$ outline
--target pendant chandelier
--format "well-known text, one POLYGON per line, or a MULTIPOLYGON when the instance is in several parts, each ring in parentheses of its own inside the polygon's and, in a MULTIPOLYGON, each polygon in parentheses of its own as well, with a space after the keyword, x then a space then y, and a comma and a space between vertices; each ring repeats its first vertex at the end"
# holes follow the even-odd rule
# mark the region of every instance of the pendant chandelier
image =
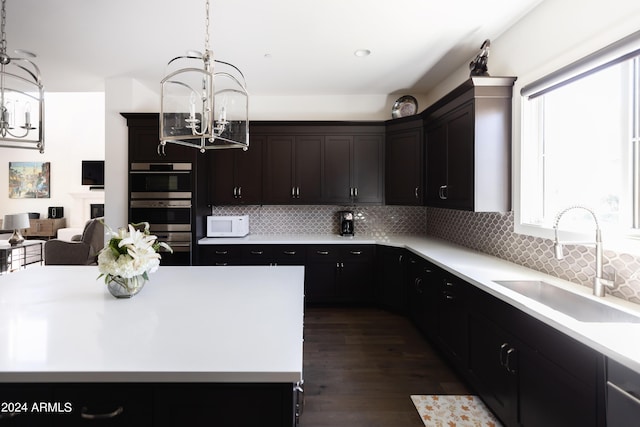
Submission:
POLYGON ((209 43, 209 0, 206 0, 205 35, 204 53, 190 51, 187 55, 174 58, 168 63, 169 71, 161 83, 160 144, 172 143, 196 148, 203 152, 210 149, 233 148, 248 149, 249 143, 248 95, 244 76, 241 71, 232 64, 214 59, 209 43))
MULTIPOLYGON (((44 152, 44 129, 43 125, 44 113, 44 92, 39 69, 32 61, 23 57, 10 57, 7 53, 7 47, 5 27, 6 23, 6 11, 5 6, 6 0, 2 0, 0 29, 1 33, 0 50, 0 147, 34 149, 44 152)), ((32 53, 20 50, 16 52, 25 57, 36 57, 32 53)))

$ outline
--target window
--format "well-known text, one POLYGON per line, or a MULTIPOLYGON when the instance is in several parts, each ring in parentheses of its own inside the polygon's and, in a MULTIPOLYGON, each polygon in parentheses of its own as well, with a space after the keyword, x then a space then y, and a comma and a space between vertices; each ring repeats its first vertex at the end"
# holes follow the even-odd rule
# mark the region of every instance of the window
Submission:
MULTIPOLYGON (((640 32, 529 85, 522 88, 522 128, 520 170, 520 202, 517 214, 519 224, 531 228, 552 229, 556 215, 565 208, 576 205, 588 207, 596 212, 601 227, 611 235, 627 235, 640 234, 640 93, 640 32)), ((574 228, 585 231, 594 229, 593 219, 585 210, 574 210, 571 219, 563 219, 563 228, 574 228)))

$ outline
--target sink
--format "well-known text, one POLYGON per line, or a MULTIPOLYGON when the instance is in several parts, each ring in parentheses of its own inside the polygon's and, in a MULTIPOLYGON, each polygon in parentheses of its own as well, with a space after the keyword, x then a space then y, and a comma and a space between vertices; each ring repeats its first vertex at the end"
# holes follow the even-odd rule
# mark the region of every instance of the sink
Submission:
POLYGON ((617 323, 640 323, 640 317, 617 309, 563 289, 543 281, 525 280, 519 280, 517 281, 494 281, 494 282, 573 318, 579 321, 586 322, 617 323))

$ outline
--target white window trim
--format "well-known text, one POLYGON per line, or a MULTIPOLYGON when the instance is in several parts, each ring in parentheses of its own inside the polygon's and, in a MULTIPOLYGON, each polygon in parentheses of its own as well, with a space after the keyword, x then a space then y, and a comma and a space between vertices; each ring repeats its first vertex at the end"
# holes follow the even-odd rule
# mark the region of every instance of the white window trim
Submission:
MULTIPOLYGON (((525 109, 522 105, 526 102, 525 97, 539 92, 573 76, 577 76, 599 64, 605 64, 630 51, 640 49, 640 30, 590 54, 584 55, 579 59, 564 57, 557 60, 552 64, 548 64, 545 68, 520 77, 514 86, 513 113, 514 120, 513 127, 512 166, 514 225, 514 233, 547 239, 554 239, 554 230, 547 226, 540 226, 522 222, 522 208, 524 201, 522 197, 524 183, 522 179, 523 148, 522 146, 525 109)), ((603 230, 603 237, 605 249, 637 255, 640 255, 640 229, 630 230, 626 233, 622 232, 616 235, 603 230)), ((562 240, 591 241, 595 235, 595 223, 593 232, 578 233, 564 230, 561 223, 560 234, 562 240)))

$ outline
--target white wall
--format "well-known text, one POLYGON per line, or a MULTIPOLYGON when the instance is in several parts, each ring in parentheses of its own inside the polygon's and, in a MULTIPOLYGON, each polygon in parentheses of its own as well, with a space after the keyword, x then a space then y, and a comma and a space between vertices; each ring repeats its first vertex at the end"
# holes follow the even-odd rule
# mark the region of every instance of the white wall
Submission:
MULTIPOLYGON (((612 42, 640 28, 640 2, 636 0, 547 0, 493 42, 489 65, 489 72, 493 75, 513 75, 518 77, 514 93, 518 93, 523 84, 533 81, 558 66, 580 57, 597 48, 612 42)), ((126 223, 127 190, 126 163, 127 150, 126 123, 119 112, 157 112, 159 108, 159 95, 152 89, 145 88, 131 80, 108 81, 106 97, 107 148, 106 209, 107 222, 113 226, 120 226, 126 223)), ((390 110, 396 97, 391 95, 347 96, 299 96, 295 97, 257 96, 250 99, 250 116, 252 120, 385 120, 390 118, 390 110)), ((466 80, 469 75, 468 60, 428 94, 417 96, 420 111, 466 80)), ((519 98, 514 95, 514 137, 519 133, 519 98)))
POLYGON ((81 160, 104 160, 105 127, 104 122, 104 93, 54 93, 46 92, 45 97, 45 152, 42 154, 35 150, 8 148, 0 148, 0 218, 7 214, 25 212, 39 212, 42 218, 46 218, 48 206, 64 206, 68 226, 82 226, 85 220, 75 207, 77 202, 72 193, 88 193, 88 186, 81 186, 81 160), (51 197, 46 199, 10 199, 8 190, 9 162, 51 162, 50 193, 51 197))

